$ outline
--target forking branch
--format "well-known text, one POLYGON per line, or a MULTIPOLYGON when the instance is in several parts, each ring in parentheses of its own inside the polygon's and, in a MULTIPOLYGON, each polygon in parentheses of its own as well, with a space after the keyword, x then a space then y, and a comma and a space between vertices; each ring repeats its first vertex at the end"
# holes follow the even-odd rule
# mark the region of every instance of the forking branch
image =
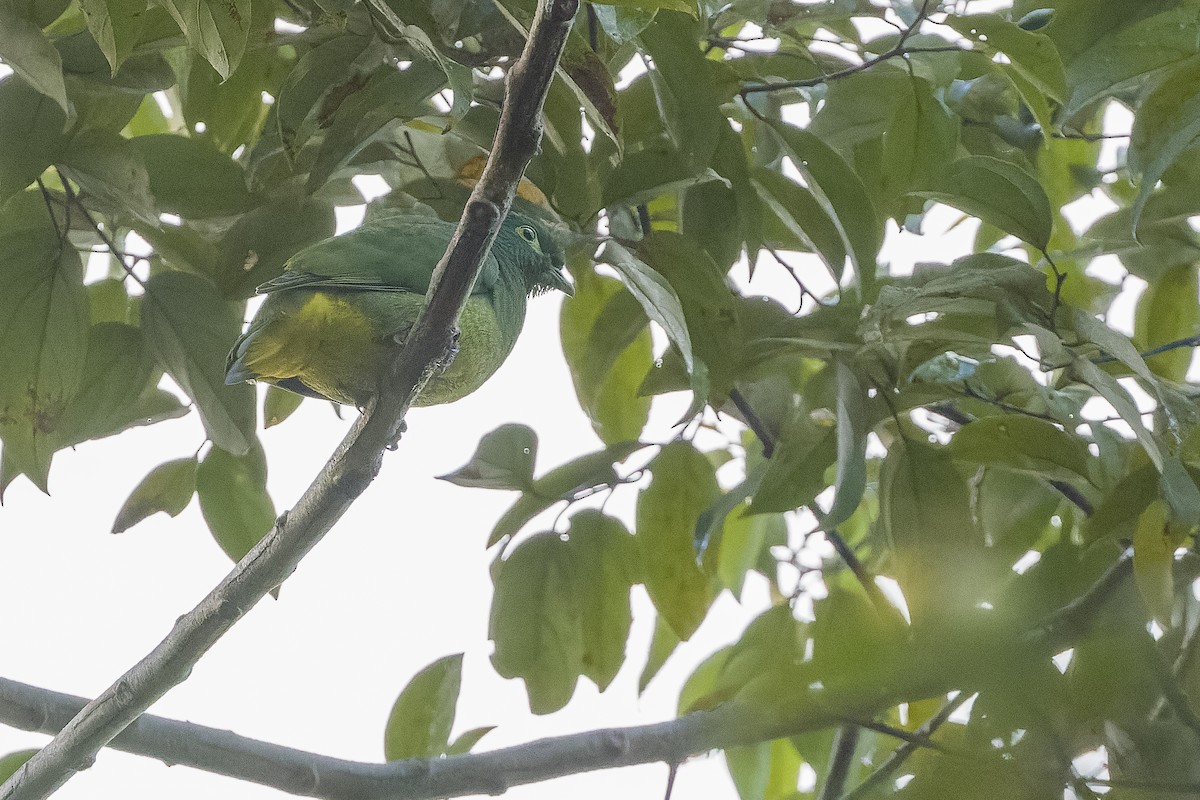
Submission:
POLYGON ((255 548, 191 611, 182 616, 163 641, 76 715, 56 737, 0 786, 0 800, 42 800, 64 784, 76 771, 89 765, 99 751, 172 687, 185 680, 194 665, 244 613, 284 580, 378 474, 385 448, 397 439, 409 407, 437 363, 448 352, 458 318, 527 164, 537 151, 542 129, 542 106, 578 6, 578 0, 541 0, 523 52, 508 74, 506 97, 494 144, 481 179, 475 187, 450 246, 434 273, 426 306, 411 333, 382 392, 359 419, 291 512, 283 514, 255 548))

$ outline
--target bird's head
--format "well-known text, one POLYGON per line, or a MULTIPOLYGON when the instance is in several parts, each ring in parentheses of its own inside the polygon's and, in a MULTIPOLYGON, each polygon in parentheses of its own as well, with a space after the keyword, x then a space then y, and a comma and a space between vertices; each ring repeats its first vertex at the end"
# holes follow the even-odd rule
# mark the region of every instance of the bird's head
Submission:
POLYGON ((507 251, 505 255, 514 259, 519 267, 524 278, 528 292, 533 296, 556 288, 568 295, 573 295, 573 287, 567 280, 563 272, 565 257, 562 247, 546 224, 532 216, 516 212, 510 212, 503 224, 494 246, 507 251))

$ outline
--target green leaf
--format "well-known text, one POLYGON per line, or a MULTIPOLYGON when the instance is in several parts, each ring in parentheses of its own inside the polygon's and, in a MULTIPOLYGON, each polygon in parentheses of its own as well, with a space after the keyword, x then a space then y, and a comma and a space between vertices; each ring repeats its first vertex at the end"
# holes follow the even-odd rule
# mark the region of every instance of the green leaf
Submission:
POLYGON ((304 398, 299 395, 272 385, 268 385, 263 402, 263 421, 264 429, 280 424, 298 409, 304 398))
POLYGON ((313 192, 320 188, 334 173, 347 164, 367 146, 397 127, 397 123, 429 114, 431 110, 427 98, 445 87, 445 75, 439 67, 427 61, 418 60, 401 72, 390 66, 382 67, 369 77, 364 85, 361 78, 346 81, 345 88, 340 90, 335 86, 323 103, 317 122, 325 131, 306 184, 308 191, 313 192))
POLYGON ((837 389, 837 427, 836 431, 837 463, 834 498, 830 508, 821 518, 822 528, 830 529, 849 519, 858 507, 866 487, 866 447, 869 430, 866 391, 853 369, 839 360, 835 365, 837 389))
POLYGON ((82 264, 77 250, 61 244, 48 219, 40 229, 0 236, 0 282, 5 288, 0 295, 0 360, 0 436, 3 440, 5 460, 18 472, 26 474, 41 490, 46 491, 50 461, 61 433, 63 413, 79 388, 83 376, 88 334, 88 299, 82 283, 82 264))
POLYGON ((679 234, 657 231, 637 244, 639 256, 670 284, 680 301, 696 360, 703 363, 709 391, 706 400, 717 408, 723 405, 733 387, 741 361, 744 340, 740 316, 740 305, 727 283, 725 275, 706 252, 679 234))
POLYGON ((525 679, 532 709, 537 714, 557 710, 569 700, 579 674, 588 677, 603 691, 615 677, 622 664, 632 618, 629 597, 637 562, 634 541, 620 522, 592 509, 573 516, 567 535, 542 534, 523 542, 507 560, 496 562, 492 573, 497 590, 493 602, 489 634, 496 644, 493 661, 501 675, 525 679))
POLYGON ((160 210, 190 218, 199 218, 235 215, 245 210, 251 202, 242 167, 216 148, 212 142, 202 138, 190 138, 174 134, 159 134, 131 139, 130 144, 141 158, 149 175, 151 192, 160 210))
POLYGON ((951 440, 950 450, 954 457, 986 465, 996 465, 1041 475, 1051 479, 1089 478, 1091 457, 1084 440, 1064 431, 1050 422, 1032 417, 1016 415, 1003 415, 977 419, 964 426, 951 440))
POLYGON ((564 707, 572 695, 581 670, 584 647, 573 590, 573 549, 556 534, 546 533, 525 540, 506 560, 496 562, 492 570, 495 587, 489 625, 489 638, 496 644, 491 660, 497 672, 505 678, 522 678, 525 682, 531 711, 538 714, 550 713, 564 707))
MULTIPOLYGON (((714 542, 720 546, 725 530, 730 526, 732 513, 741 508, 745 500, 757 491, 768 463, 759 459, 744 480, 723 494, 707 509, 703 512, 698 520, 693 542, 698 558, 703 558, 709 548, 714 542)), ((716 451, 728 455, 728 451, 716 451)))
POLYGON ((461 684, 463 654, 459 653, 439 659, 418 672, 398 696, 389 714, 384 733, 384 756, 387 761, 440 756, 448 751, 450 733, 453 726, 461 684))
POLYGON ((786 249, 807 249, 819 255, 835 281, 840 284, 844 270, 847 255, 846 244, 841 235, 837 224, 827 213, 812 191, 772 169, 760 168, 755 170, 754 184, 758 189, 761 201, 777 218, 786 232, 796 240, 796 245, 786 249))
POLYGON ((874 280, 877 256, 882 244, 883 226, 860 176, 841 155, 811 131, 787 125, 774 125, 773 129, 789 150, 795 166, 808 180, 811 189, 815 186, 817 198, 837 227, 862 286, 870 286, 874 280))
POLYGON ((580 670, 604 692, 616 676, 625 659, 625 649, 632 621, 630 605, 630 589, 635 580, 635 572, 638 559, 634 540, 621 522, 596 510, 589 509, 580 512, 571 518, 568 534, 574 561, 574 591, 579 610, 579 626, 583 643, 580 670))
POLYGON ((1134 548, 1133 568, 1135 582, 1141 595, 1154 617, 1166 624, 1170 622, 1174 596, 1174 581, 1172 567, 1174 552, 1178 544, 1170 531, 1166 504, 1160 500, 1154 500, 1139 517, 1133 540, 1134 548))
POLYGON ((1063 119, 1070 120, 1089 109, 1096 101, 1137 89, 1158 72, 1186 62, 1198 52, 1198 48, 1193 28, 1196 10, 1191 2, 1152 7, 1141 4, 1113 4, 1106 7, 1104 14, 1096 14, 1092 3, 1076 3, 1075 9, 1064 8, 1059 2, 1055 19, 1047 29, 1047 34, 1058 40, 1060 53, 1076 52, 1067 62, 1067 82, 1071 89, 1070 99, 1063 113, 1063 119), (1069 41, 1070 37, 1079 37, 1084 41, 1069 41))
POLYGON ((571 370, 575 390, 581 406, 588 414, 594 430, 606 444, 637 439, 648 418, 651 398, 638 395, 638 389, 653 363, 652 343, 645 313, 634 297, 616 279, 598 276, 589 270, 580 272, 575 284, 575 294, 563 303, 560 319, 560 330, 564 355, 571 370))
POLYGON ((238 455, 248 452, 255 440, 254 388, 247 384, 227 386, 224 379, 226 357, 242 328, 240 306, 222 300, 210 283, 199 277, 178 272, 164 272, 152 277, 146 286, 141 315, 142 326, 159 362, 196 404, 208 437, 218 447, 238 455))
POLYGON ((714 697, 718 701, 727 699, 718 692, 721 676, 731 656, 735 651, 737 645, 730 645, 718 649, 699 664, 688 677, 681 689, 677 704, 677 714, 681 716, 694 711, 710 709, 714 706, 714 697))
POLYGON ((445 752, 446 755, 460 755, 469 753, 480 740, 489 733, 495 730, 496 726, 482 726, 466 731, 449 744, 445 752))
POLYGON ((186 37, 189 45, 207 59, 223 79, 228 79, 238 66, 246 48, 251 18, 251 0, 194 0, 190 3, 179 0, 156 0, 168 10, 186 37))
POLYGON ((118 512, 112 527, 112 534, 121 533, 156 513, 163 512, 172 517, 178 516, 190 502, 196 491, 196 479, 198 463, 195 457, 168 461, 154 468, 134 489, 118 512))
POLYGON ((1147 201, 1163 174, 1200 135, 1200 56, 1196 56, 1182 64, 1150 93, 1136 110, 1128 154, 1130 168, 1140 174, 1138 195, 1132 207, 1132 224, 1136 232, 1147 201))
POLYGON ((126 324, 109 322, 93 325, 89 332, 86 357, 78 390, 64 411, 56 440, 57 446, 72 446, 81 442, 113 435, 131 427, 147 425, 186 415, 187 409, 172 395, 156 387, 162 372, 154 370, 152 359, 139 329, 126 324))
POLYGON ((150 192, 150 178, 145 165, 135 148, 125 139, 117 134, 102 130, 95 129, 85 131, 73 138, 63 156, 63 163, 70 178, 79 184, 82 193, 110 207, 128 211, 147 224, 156 224, 158 219, 155 202, 150 192))
POLYGON ((20 767, 37 753, 38 749, 34 748, 32 749, 22 750, 9 753, 0 758, 0 782, 4 782, 16 772, 20 767))
POLYGON ((112 322, 124 323, 128 318, 129 308, 129 296, 121 279, 115 278, 106 278, 86 286, 88 297, 90 313, 90 318, 93 324, 112 322))
POLYGON ((790 511, 813 503, 816 496, 828 486, 824 476, 827 468, 837 460, 835 429, 832 425, 814 421, 806 409, 799 409, 785 425, 752 502, 750 510, 753 514, 790 511))
POLYGON ((29 186, 50 164, 59 159, 67 140, 64 130, 67 118, 62 109, 46 96, 38 92, 16 76, 10 76, 0 81, 0 116, 5 122, 0 128, 0 190, 0 203, 29 186))
POLYGON ((347 33, 324 42, 304 53, 283 80, 275 106, 275 122, 284 148, 291 153, 298 152, 318 128, 318 101, 340 92, 350 92, 362 76, 348 69, 362 53, 371 41, 366 37, 347 33))
POLYGON ((196 475, 196 489, 202 513, 214 538, 225 553, 235 562, 239 561, 271 530, 276 518, 274 506, 266 490, 266 460, 261 445, 257 441, 244 455, 235 455, 216 446, 212 447, 200 463, 196 475))
POLYGON ((1147 381, 1152 386, 1156 383, 1148 366, 1130 339, 1123 334, 1111 328, 1107 324, 1081 309, 1075 309, 1072 318, 1075 330, 1086 340, 1096 345, 1108 354, 1125 364, 1139 377, 1147 381))
MULTIPOLYGON (((40 28, 44 29, 49 27, 61 17, 71 4, 69 0, 17 0, 20 11, 40 28)), ((54 25, 55 30, 59 27, 54 25)))
POLYGON ((254 146, 266 121, 270 107, 263 100, 263 92, 278 93, 278 73, 282 72, 283 64, 276 49, 267 47, 247 52, 236 72, 225 81, 205 60, 194 56, 185 82, 186 90, 182 105, 186 121, 190 130, 198 130, 198 123, 203 123, 203 137, 209 139, 222 151, 231 154, 240 146, 254 146))
POLYGON ((523 491, 534 491, 533 474, 537 450, 537 435, 532 429, 524 425, 511 423, 503 425, 487 434, 481 439, 471 460, 462 468, 437 478, 460 486, 523 491))
POLYGON ((1084 541, 1089 544, 1105 536, 1132 538, 1135 522, 1150 503, 1160 496, 1162 479, 1158 470, 1151 464, 1145 464, 1123 476, 1116 484, 1107 491, 1091 517, 1087 519, 1083 527, 1084 541))
POLYGON ((648 685, 658 673, 671 655, 677 648, 680 643, 679 639, 674 633, 661 615, 656 615, 654 631, 646 663, 639 676, 638 685, 638 692, 639 696, 644 693, 648 685))
POLYGON ((919 442, 906 441, 893 444, 883 465, 880 478, 880 521, 897 563, 897 576, 915 622, 933 613, 956 613, 978 596, 970 553, 977 543, 967 486, 944 451, 919 442))
POLYGON ((0 59, 38 92, 52 99, 62 110, 65 115, 69 116, 73 113, 66 94, 61 56, 37 24, 19 11, 15 0, 0 0, 0 59))
POLYGON ((1102 370, 1089 359, 1077 358, 1071 367, 1078 373, 1081 380, 1090 386, 1114 408, 1118 414, 1133 430, 1138 440, 1157 469, 1161 472, 1163 461, 1162 453, 1153 435, 1146 427, 1135 402, 1115 378, 1102 370))
POLYGON ((1054 9, 1050 8, 1039 8, 1030 11, 1022 16, 1016 23, 1022 30, 1033 31, 1040 30, 1053 20, 1055 13, 1054 9))
POLYGON ((88 28, 110 65, 114 76, 121 65, 132 52, 139 39, 143 28, 146 9, 146 0, 81 0, 80 6, 88 28))
POLYGON ((636 537, 642 554, 643 578, 647 591, 659 612, 680 639, 687 641, 704 619, 712 599, 708 578, 697 565, 693 545, 694 532, 701 514, 720 494, 712 464, 688 442, 676 441, 664 447, 648 467, 654 477, 649 486, 638 495, 636 511, 636 537))
POLYGON ((470 108, 474 95, 472 69, 442 56, 424 31, 416 25, 408 25, 401 32, 401 36, 409 47, 443 71, 453 97, 449 118, 443 132, 449 131, 455 124, 463 119, 470 108))
POLYGON ((741 596, 746 574, 758 568, 764 556, 772 558, 769 551, 772 545, 787 543, 787 530, 785 518, 781 515, 734 513, 728 517, 721 536, 717 560, 717 575, 723 585, 731 591, 735 598, 741 596))
POLYGON ((1003 53, 1022 77, 1029 81, 1040 91, 1061 104, 1065 103, 1068 91, 1063 64, 1053 40, 1045 35, 1031 32, 994 14, 979 14, 963 16, 949 15, 945 23, 971 40, 976 47, 988 53, 1003 53))
POLYGON ((679 349, 689 374, 694 374, 696 367, 686 320, 678 295, 667 280, 654 269, 617 242, 609 240, 605 244, 599 260, 614 267, 621 275, 627 287, 643 307, 648 317, 661 325, 668 337, 679 349))
POLYGON ((1051 235, 1053 221, 1049 201, 1041 184, 1034 177, 1015 165, 989 156, 967 156, 952 163, 934 184, 937 188, 933 190, 912 192, 917 196, 935 200, 962 210, 1014 235, 1039 249, 1046 249, 1051 235))
POLYGON ((333 236, 337 227, 333 205, 324 199, 278 193, 276 197, 241 216, 222 237, 212 275, 214 281, 225 295, 232 297, 250 297, 257 286, 281 274, 288 259, 305 247, 333 236))
POLYGON ((576 492, 605 485, 614 485, 619 478, 612 464, 622 461, 634 452, 646 446, 638 442, 622 442, 593 453, 584 455, 553 470, 534 481, 531 491, 525 492, 497 523, 487 542, 488 548, 515 535, 535 516, 559 502, 572 499, 576 492))
POLYGON ((603 31, 618 44, 623 45, 632 41, 647 27, 652 23, 655 15, 653 11, 636 11, 628 8, 596 3, 594 12, 603 31))
POLYGON ((707 166, 711 160, 725 125, 724 115, 720 112, 715 83, 710 77, 709 68, 701 49, 695 45, 699 34, 696 20, 678 12, 660 11, 652 24, 641 33, 640 40, 653 63, 649 76, 657 98, 663 123, 678 150, 682 151, 692 166, 707 166))
MULTIPOLYGON (((1138 302, 1134 324, 1134 339, 1138 349, 1145 350, 1192 336, 1200 325, 1200 306, 1196 299, 1200 291, 1197 279, 1197 267, 1192 264, 1183 264, 1167 270, 1157 279, 1149 283, 1138 302)), ((1179 348, 1146 358, 1145 362, 1153 373, 1178 383, 1183 383, 1194 354, 1193 346, 1179 348)))
MULTIPOLYGON (((882 171, 882 190, 889 203, 909 192, 933 185, 956 153, 960 123, 934 94, 929 83, 922 79, 915 78, 899 82, 900 93, 895 110, 883 136, 882 171)), ((889 212, 894 216, 899 210, 890 207, 889 212)))
POLYGON ((1160 492, 1169 512, 1171 523, 1191 533, 1200 525, 1200 490, 1178 456, 1171 456, 1164 459, 1160 487, 1160 492))
POLYGON ((622 10, 643 11, 652 11, 663 9, 682 12, 691 16, 696 17, 696 4, 690 0, 607 0, 599 5, 608 6, 614 6, 622 10))

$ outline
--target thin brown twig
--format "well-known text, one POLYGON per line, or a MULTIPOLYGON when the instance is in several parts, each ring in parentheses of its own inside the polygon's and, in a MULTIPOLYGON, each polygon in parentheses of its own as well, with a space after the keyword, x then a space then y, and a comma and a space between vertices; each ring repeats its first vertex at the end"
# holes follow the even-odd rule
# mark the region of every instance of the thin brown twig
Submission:
POLYGON ((734 387, 730 392, 730 399, 757 438, 761 443, 764 457, 770 459, 773 455, 775 447, 774 437, 738 388, 734 387))
MULTIPOLYGON (((907 41, 917 30, 927 17, 931 0, 925 0, 912 25, 901 29, 900 35, 895 45, 884 53, 852 66, 814 78, 767 82, 743 87, 738 93, 744 102, 750 94, 779 91, 788 89, 809 88, 850 76, 870 69, 878 64, 898 57, 902 57, 916 50, 906 48, 907 41)), ((960 47, 947 45, 945 51, 961 51, 960 47)), ((922 48, 926 51, 935 50, 942 52, 942 48, 922 48)))
MULTIPOLYGON (((904 742, 896 748, 882 764, 856 787, 842 796, 841 800, 858 800, 888 780, 919 747, 917 743, 904 742)), ((966 692, 961 692, 946 703, 936 714, 916 729, 915 733, 928 741, 934 732, 949 719, 951 715, 967 701, 971 695, 966 692)))
POLYGON ((115 243, 114 239, 103 228, 84 204, 76 192, 71 188, 67 178, 58 167, 54 167, 64 187, 67 202, 65 207, 69 209, 72 204, 76 206, 107 248, 110 255, 117 260, 128 277, 132 279, 145 289, 147 284, 134 272, 133 268, 125 259, 129 257, 115 243))
POLYGON ((819 306, 828 308, 831 304, 825 302, 814 293, 807 286, 799 276, 794 267, 782 258, 775 248, 768 245, 763 247, 788 274, 797 285, 801 293, 802 297, 808 297, 819 306))
POLYGON ((836 730, 834 734, 826 779, 818 796, 818 800, 838 800, 841 796, 852 765, 862 730, 856 725, 843 725, 836 730))

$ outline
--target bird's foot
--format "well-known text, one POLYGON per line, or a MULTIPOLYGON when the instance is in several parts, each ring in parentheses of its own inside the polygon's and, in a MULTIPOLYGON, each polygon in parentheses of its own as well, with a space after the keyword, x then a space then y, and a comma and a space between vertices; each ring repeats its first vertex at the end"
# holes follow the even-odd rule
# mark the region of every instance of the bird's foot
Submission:
POLYGON ((394 451, 398 449, 400 441, 403 435, 407 430, 407 423, 405 420, 401 420, 396 430, 395 438, 386 444, 386 449, 390 451, 394 451))
POLYGON ((438 374, 443 374, 449 369, 460 350, 459 344, 461 335, 461 329, 456 325, 451 332, 451 343, 444 357, 440 359, 437 365, 438 374))

